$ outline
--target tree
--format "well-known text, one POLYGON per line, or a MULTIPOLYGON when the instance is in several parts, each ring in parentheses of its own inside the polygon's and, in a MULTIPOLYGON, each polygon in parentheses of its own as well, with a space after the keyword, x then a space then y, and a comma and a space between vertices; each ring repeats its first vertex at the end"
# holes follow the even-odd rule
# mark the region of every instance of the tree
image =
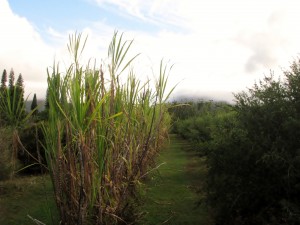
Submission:
POLYGON ((20 101, 20 103, 22 107, 25 107, 24 102, 24 81, 21 73, 20 73, 16 82, 15 87, 16 89, 17 99, 21 100, 20 101))
POLYGON ((17 98, 18 99, 21 101, 20 104, 25 107, 24 102, 24 81, 21 73, 20 73, 16 82, 15 86, 16 90, 17 98))
POLYGON ((6 86, 7 80, 7 73, 5 69, 4 69, 1 80, 1 90, 6 89, 7 85, 6 86))
MULTIPOLYGON (((22 122, 22 121, 25 117, 25 113, 24 92, 24 82, 21 74, 20 73, 17 80, 15 83, 15 78, 14 71, 12 68, 9 75, 8 86, 5 92, 1 94, 0 111, 1 111, 3 115, 1 116, 5 118, 5 124, 9 126, 16 127, 18 127, 22 122)), ((5 76, 2 76, 3 84, 4 86, 5 76)))
POLYGON ((38 114, 37 105, 38 107, 37 102, 37 98, 35 93, 34 95, 31 106, 31 110, 35 110, 33 114, 33 115, 37 115, 38 114))
POLYGON ((48 111, 49 109, 49 88, 47 88, 46 93, 45 106, 45 110, 48 111))
MULTIPOLYGON (((4 104, 7 94, 7 73, 5 69, 4 69, 1 80, 0 93, 0 121, 3 120, 5 120, 5 115, 4 117, 5 111, 4 113, 1 105, 4 104)), ((3 124, 3 122, 0 123, 3 124)))
POLYGON ((15 86, 20 89, 20 92, 21 90, 23 95, 24 93, 24 81, 21 73, 20 73, 16 82, 15 86))
POLYGON ((13 90, 14 86, 15 78, 14 71, 12 68, 9 75, 9 83, 8 88, 12 90, 13 90))

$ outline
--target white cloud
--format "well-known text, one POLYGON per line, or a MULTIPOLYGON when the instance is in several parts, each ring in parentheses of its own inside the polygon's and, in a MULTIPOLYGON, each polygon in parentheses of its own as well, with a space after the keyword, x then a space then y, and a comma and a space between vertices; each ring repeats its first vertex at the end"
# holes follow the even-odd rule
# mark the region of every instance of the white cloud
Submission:
POLYGON ((213 91, 226 93, 240 91, 252 85, 254 81, 269 73, 270 68, 281 74, 281 67, 287 67, 292 58, 296 56, 300 48, 300 32, 297 28, 300 24, 300 17, 298 11, 300 4, 295 1, 270 0, 262 1, 249 1, 231 0, 225 1, 215 0, 207 1, 181 0, 165 1, 146 1, 138 0, 134 1, 118 0, 111 1, 105 0, 96 0, 101 7, 118 8, 119 12, 141 19, 172 24, 179 24, 186 32, 171 30, 173 31, 161 30, 156 33, 136 32, 137 40, 140 49, 154 61, 161 57, 169 59, 176 64, 172 73, 175 81, 183 80, 182 84, 177 88, 178 92, 209 92, 213 91))
MULTIPOLYGON (((290 62, 300 52, 300 30, 296 28, 300 26, 299 5, 297 1, 281 0, 250 1, 230 0, 226 1, 216 0, 207 1, 181 0, 156 0, 152 1, 136 0, 90 0, 107 9, 112 13, 123 15, 125 20, 128 16, 132 19, 144 21, 145 27, 142 31, 125 29, 125 39, 135 39, 131 54, 142 52, 141 56, 137 60, 136 69, 142 77, 152 77, 151 66, 157 74, 159 62, 162 58, 175 64, 171 73, 170 82, 171 86, 181 81, 175 92, 176 95, 191 93, 201 95, 208 95, 216 97, 230 99, 231 92, 239 91, 251 86, 254 81, 269 73, 270 69, 280 72, 281 67, 287 68, 290 62), (147 32, 147 23, 158 25, 156 32, 147 32)), ((48 28, 48 34, 53 43, 47 44, 43 41, 39 33, 29 21, 11 12, 6 0, 0 0, 0 29, 7 32, 0 35, 0 65, 8 69, 14 67, 16 73, 20 72, 24 73, 24 79, 33 87, 38 87, 37 83, 46 80, 45 68, 52 63, 54 56, 60 59, 65 57, 68 34, 75 31, 69 30, 58 32, 54 27, 48 28)), ((102 18, 87 25, 81 32, 89 35, 87 47, 83 58, 85 62, 89 57, 96 58, 99 66, 101 60, 105 60, 107 55, 107 48, 115 27, 108 26, 102 18)), ((68 63, 64 58, 63 63, 68 63)))
POLYGON ((155 24, 158 26, 168 25, 175 25, 181 27, 186 26, 185 18, 181 16, 180 10, 182 6, 182 1, 178 0, 155 0, 151 1, 139 0, 92 0, 95 2, 101 7, 102 7, 120 15, 126 16, 130 16, 143 21, 155 24))
MULTIPOLYGON (((52 67, 54 60, 60 63, 60 67, 63 72, 71 60, 67 48, 69 34, 75 34, 76 31, 70 29, 63 32, 60 32, 51 27, 46 30, 47 38, 51 43, 46 43, 41 36, 38 30, 32 23, 25 18, 13 13, 7 1, 8 0, 0 0, 0 30, 2 31, 0 37, 0 76, 5 68, 8 72, 12 67, 17 75, 21 73, 25 83, 25 95, 31 95, 29 99, 33 98, 33 93, 37 93, 37 98, 44 98, 47 86, 46 82, 47 78, 47 68, 52 67)), ((113 29, 104 26, 104 24, 95 23, 91 26, 96 30, 92 30, 88 27, 79 32, 83 32, 82 38, 85 38, 88 34, 88 44, 83 59, 84 63, 88 61, 89 57, 99 58, 99 51, 103 52, 104 46, 108 46, 108 39, 97 33, 97 29, 101 27, 103 34, 111 36, 113 33, 113 29)), ((106 51, 104 55, 106 57, 106 51)))
POLYGON ((0 63, 1 75, 4 68, 9 71, 13 67, 16 74, 22 73, 23 79, 25 80, 26 94, 38 92, 36 93, 43 95, 44 91, 40 84, 33 87, 30 83, 42 83, 46 81, 46 66, 52 61, 55 53, 51 47, 44 43, 40 35, 28 20, 13 13, 10 8, 6 0, 0 0, 0 30, 2 31, 0 37, 0 47, 1 51, 0 58, 0 63))

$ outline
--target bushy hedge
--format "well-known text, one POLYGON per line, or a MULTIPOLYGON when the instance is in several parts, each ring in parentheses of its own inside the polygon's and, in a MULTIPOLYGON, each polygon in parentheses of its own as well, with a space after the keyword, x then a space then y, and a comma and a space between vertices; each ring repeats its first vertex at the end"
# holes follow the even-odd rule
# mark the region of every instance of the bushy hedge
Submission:
POLYGON ((204 151, 207 159, 208 172, 206 189, 207 195, 207 202, 215 219, 215 224, 300 224, 300 88, 300 61, 298 60, 291 65, 290 71, 285 72, 283 80, 276 80, 272 74, 256 84, 250 89, 235 95, 236 103, 232 110, 213 112, 209 110, 209 116, 201 113, 195 118, 190 118, 176 122, 177 132, 183 137, 198 143, 199 151, 204 151))

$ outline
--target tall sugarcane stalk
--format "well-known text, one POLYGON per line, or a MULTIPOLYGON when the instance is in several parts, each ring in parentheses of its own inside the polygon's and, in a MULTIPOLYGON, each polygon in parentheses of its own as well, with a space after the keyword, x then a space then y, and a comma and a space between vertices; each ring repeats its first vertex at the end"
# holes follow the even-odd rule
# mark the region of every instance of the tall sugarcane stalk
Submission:
MULTIPOLYGON (((118 224, 126 221, 124 213, 140 179, 144 175, 166 138, 170 120, 165 102, 167 98, 163 98, 167 79, 166 73, 161 70, 156 90, 152 91, 149 87, 149 81, 143 84, 138 80, 129 66, 138 55, 126 60, 126 56, 133 41, 123 41, 123 35, 119 35, 115 32, 107 53, 110 60, 108 65, 102 65, 98 68, 89 66, 84 67, 79 64, 79 58, 85 46, 86 38, 82 43, 81 34, 70 36, 68 48, 74 59, 63 77, 59 71, 58 63, 53 65, 52 72, 48 71, 49 111, 49 120, 43 126, 46 143, 45 147, 47 161, 53 183, 56 202, 61 218, 61 223, 65 225, 100 224, 118 224), (125 72, 128 73, 128 81, 121 85, 119 79, 125 72), (109 80, 104 78, 103 66, 108 69, 109 80)), ((169 97, 169 93, 165 95, 169 97)))

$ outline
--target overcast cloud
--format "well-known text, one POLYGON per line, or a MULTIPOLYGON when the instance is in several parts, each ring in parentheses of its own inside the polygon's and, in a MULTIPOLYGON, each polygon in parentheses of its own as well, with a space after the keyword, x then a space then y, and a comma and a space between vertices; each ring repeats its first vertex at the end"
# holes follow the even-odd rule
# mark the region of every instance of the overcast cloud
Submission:
MULTIPOLYGON (((151 67, 157 68, 159 62, 162 58, 174 65, 171 75, 170 86, 180 83, 176 90, 174 95, 195 95, 227 100, 232 100, 231 92, 241 91, 250 86, 259 78, 273 70, 280 75, 282 67, 287 68, 300 51, 300 17, 299 13, 300 4, 292 0, 279 1, 273 0, 260 1, 256 0, 250 1, 231 0, 225 1, 215 0, 187 1, 175 0, 136 1, 118 0, 81 0, 121 17, 126 21, 144 25, 143 29, 127 25, 126 30, 122 24, 117 22, 113 26, 106 17, 98 20, 88 21, 80 31, 89 36, 86 57, 96 58, 99 64, 107 55, 106 51, 111 37, 115 29, 125 32, 126 39, 135 39, 133 53, 142 52, 141 56, 137 62, 137 71, 143 76, 152 77, 151 67), (147 30, 147 26, 156 28, 147 30)), ((66 46, 69 34, 75 32, 76 27, 71 27, 63 31, 52 25, 41 27, 37 26, 37 21, 30 21, 25 17, 13 12, 7 0, 0 0, 0 70, 14 68, 16 75, 21 72, 26 82, 26 93, 38 93, 38 96, 43 96, 46 88, 46 68, 52 65, 54 58, 62 59, 62 65, 66 62, 67 55, 66 46)))

